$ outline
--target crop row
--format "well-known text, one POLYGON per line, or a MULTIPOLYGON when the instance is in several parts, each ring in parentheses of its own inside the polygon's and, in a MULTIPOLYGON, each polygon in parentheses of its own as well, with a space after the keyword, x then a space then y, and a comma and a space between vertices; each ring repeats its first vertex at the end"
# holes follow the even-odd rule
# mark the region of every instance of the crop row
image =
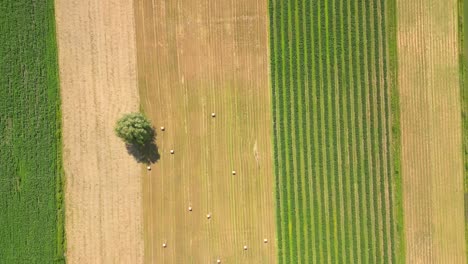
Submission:
POLYGON ((309 261, 338 263, 355 262, 371 263, 381 259, 387 262, 395 258, 388 256, 388 247, 394 248, 394 237, 387 219, 393 220, 388 200, 387 192, 391 193, 390 174, 389 121, 388 100, 385 95, 388 88, 385 28, 385 6, 381 0, 363 0, 352 3, 340 0, 326 0, 318 1, 300 0, 288 1, 270 0, 270 27, 272 90, 277 199, 278 249, 280 263, 292 263, 309 261))

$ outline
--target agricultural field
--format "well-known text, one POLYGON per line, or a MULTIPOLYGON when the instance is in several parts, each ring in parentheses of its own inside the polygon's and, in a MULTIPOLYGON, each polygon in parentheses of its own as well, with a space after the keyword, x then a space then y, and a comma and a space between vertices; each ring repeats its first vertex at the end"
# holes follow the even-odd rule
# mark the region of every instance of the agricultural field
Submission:
POLYGON ((139 102, 136 73, 136 54, 133 3, 126 0, 81 1, 56 0, 57 37, 59 52, 60 83, 62 99, 63 134, 63 160, 66 179, 65 190, 66 216, 65 227, 67 239, 66 256, 68 263, 143 263, 143 234, 142 185, 140 165, 127 152, 125 145, 114 133, 114 126, 118 118, 125 113, 138 111, 139 102))
POLYGON ((61 158, 61 119, 57 64, 57 53, 55 36, 54 1, 44 0, 36 1, 21 0, 17 1, 1 1, 0 6, 0 100, 0 251, 0 263, 64 263, 64 210, 62 187, 63 176, 61 158))
POLYGON ((216 263, 218 259, 224 263, 276 263, 274 184, 272 156, 270 89, 268 71, 267 2, 246 0, 232 1, 155 1, 146 0, 135 2, 139 84, 142 107, 157 129, 156 143, 158 150, 157 160, 143 176, 145 263, 216 263))
POLYGON ((462 0, 97 0, 0 0, 0 216, 0 263, 249 263, 282 264, 467 263, 468 237, 468 4, 462 0), (135 130, 156 137, 143 145, 131 145, 135 130), (116 121, 125 114, 138 112, 139 123, 120 123, 116 133, 116 121))
POLYGON ((397 0, 398 34, 398 85, 400 92, 403 192, 404 210, 404 224, 406 244, 406 263, 466 263, 465 226, 462 137, 461 100, 459 55, 458 0, 442 1, 423 0, 419 1, 411 1, 397 0))
POLYGON ((391 131, 398 130, 398 111, 394 109, 398 99, 395 88, 394 25, 394 2, 381 0, 344 1, 338 0, 303 1, 297 0, 289 1, 271 0, 269 4, 272 96, 275 159, 278 253, 279 263, 402 263, 402 249, 401 210, 399 188, 400 178, 399 169, 398 134, 391 131))

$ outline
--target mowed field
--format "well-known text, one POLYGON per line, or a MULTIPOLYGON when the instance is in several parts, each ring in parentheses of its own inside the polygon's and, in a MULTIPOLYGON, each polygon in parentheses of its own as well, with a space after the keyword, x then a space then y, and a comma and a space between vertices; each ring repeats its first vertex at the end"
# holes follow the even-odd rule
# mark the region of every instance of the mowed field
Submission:
POLYGON ((406 263, 466 263, 465 224, 463 181, 462 127, 461 114, 458 20, 457 0, 443 1, 423 0, 413 1, 397 0, 399 77, 398 86, 400 91, 401 113, 403 192, 404 202, 404 226, 406 237, 406 263))
POLYGON ((138 58, 138 76, 143 108, 157 129, 157 142, 160 158, 143 178, 145 219, 145 262, 150 263, 215 263, 218 258, 224 263, 276 263, 274 186, 271 138, 270 90, 268 85, 267 2, 246 0, 234 1, 157 1, 141 0, 135 2, 138 58), (165 132, 160 130, 161 125, 165 127, 165 132), (212 112, 216 113, 216 118, 211 117, 212 112), (176 152, 171 155, 171 148, 176 152))
POLYGON ((113 130, 116 120, 126 113, 138 111, 139 101, 136 73, 136 55, 133 5, 131 1, 123 0, 77 1, 55 0, 63 117, 63 132, 64 166, 66 181, 66 228, 67 240, 66 255, 68 263, 143 263, 143 224, 141 172, 139 164, 128 153, 123 142, 116 137, 113 130))
POLYGON ((396 221, 401 218, 399 195, 398 148, 394 148, 394 144, 398 144, 397 134, 392 134, 392 128, 399 129, 392 123, 398 120, 398 111, 392 111, 392 102, 397 101, 395 90, 394 60, 389 43, 394 42, 394 1, 364 0, 357 1, 323 0, 318 1, 298 0, 285 1, 270 0, 270 38, 276 187, 278 254, 280 263, 402 263, 401 233, 396 221))
POLYGON ((57 52, 55 38, 54 1, 44 0, 36 1, 21 0, 17 1, 1 1, 0 6, 0 162, 0 263, 64 263, 64 248, 62 182, 63 178, 61 158, 60 109, 57 63, 57 52))

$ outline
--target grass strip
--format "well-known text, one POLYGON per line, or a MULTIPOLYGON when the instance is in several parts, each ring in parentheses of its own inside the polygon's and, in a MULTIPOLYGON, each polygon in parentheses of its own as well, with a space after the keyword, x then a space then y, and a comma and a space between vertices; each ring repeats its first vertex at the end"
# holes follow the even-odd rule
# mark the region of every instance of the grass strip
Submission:
MULTIPOLYGON (((468 212, 468 90, 467 86, 468 82, 468 41, 465 40, 468 35, 468 3, 464 0, 459 0, 458 8, 459 20, 459 47, 460 79, 461 114, 462 122, 462 142, 463 160, 464 182, 465 212, 468 212)), ((465 213, 465 240, 466 248, 468 248, 468 215, 465 213)))

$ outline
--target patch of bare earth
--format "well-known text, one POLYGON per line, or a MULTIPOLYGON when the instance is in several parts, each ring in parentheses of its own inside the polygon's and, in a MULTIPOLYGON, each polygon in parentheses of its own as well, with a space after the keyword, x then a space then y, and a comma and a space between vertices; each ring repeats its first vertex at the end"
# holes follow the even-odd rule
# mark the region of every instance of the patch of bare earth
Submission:
POLYGON ((224 263, 276 263, 274 180, 271 148, 271 119, 270 92, 268 80, 267 1, 238 0, 157 1, 141 0, 135 2, 139 85, 144 109, 158 128, 157 143, 161 158, 144 178, 145 238, 145 263, 215 263, 218 258, 224 263), (161 125, 165 127, 165 131, 160 130, 161 125), (210 116, 213 111, 217 117, 210 116), (172 148, 176 153, 170 154, 172 148))
POLYGON ((66 231, 67 247, 66 251, 68 263, 143 263, 143 223, 140 167, 127 152, 123 143, 114 136, 113 129, 114 123, 121 114, 138 110, 139 100, 136 77, 136 61, 133 2, 125 0, 74 1, 66 0, 56 0, 56 11, 62 103, 65 172, 66 178, 66 231))
POLYGON ((404 225, 406 240, 406 263, 466 263, 466 255, 464 225, 464 212, 460 98, 458 52, 457 0, 438 1, 430 0, 419 0, 415 1, 397 0, 398 34, 399 84, 401 108, 402 148, 402 164, 404 211, 404 225))

